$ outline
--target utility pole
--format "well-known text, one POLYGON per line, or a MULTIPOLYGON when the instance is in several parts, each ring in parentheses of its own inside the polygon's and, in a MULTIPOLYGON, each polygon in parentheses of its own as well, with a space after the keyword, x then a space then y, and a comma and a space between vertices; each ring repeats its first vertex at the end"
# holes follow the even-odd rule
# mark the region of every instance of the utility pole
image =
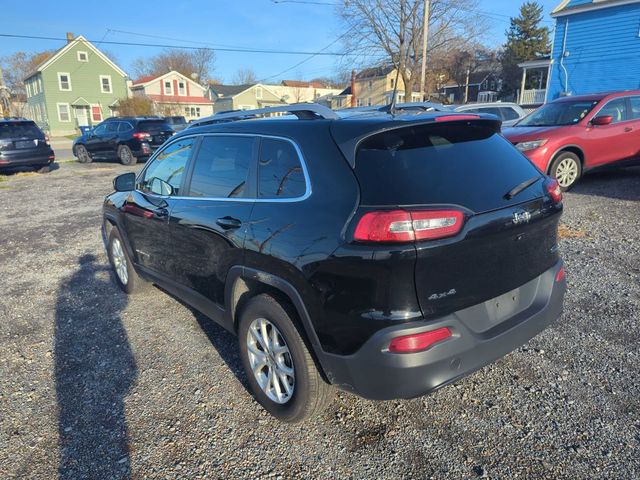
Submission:
MULTIPOLYGON (((421 71, 420 92, 420 98, 425 101, 426 67, 426 61, 428 41, 429 26, 429 22, 430 0, 424 0, 423 23, 423 34, 422 57, 421 71)), ((411 93, 409 91, 409 96, 411 93)))
POLYGON ((470 68, 467 68, 466 73, 465 89, 464 98, 464 103, 465 105, 468 101, 469 88, 470 74, 470 68))

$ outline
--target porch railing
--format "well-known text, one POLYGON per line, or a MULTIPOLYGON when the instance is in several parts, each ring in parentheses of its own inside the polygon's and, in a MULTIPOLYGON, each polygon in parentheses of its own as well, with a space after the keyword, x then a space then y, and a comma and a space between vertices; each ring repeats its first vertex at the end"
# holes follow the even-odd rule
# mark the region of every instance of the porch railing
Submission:
POLYGON ((544 103, 545 99, 546 89, 533 89, 531 90, 525 90, 521 93, 520 104, 525 105, 539 105, 544 103))

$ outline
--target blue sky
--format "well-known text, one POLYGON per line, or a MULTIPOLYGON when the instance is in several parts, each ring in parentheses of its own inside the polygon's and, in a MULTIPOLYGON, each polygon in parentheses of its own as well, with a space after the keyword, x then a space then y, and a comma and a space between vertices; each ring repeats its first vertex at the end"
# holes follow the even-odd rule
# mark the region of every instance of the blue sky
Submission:
MULTIPOLYGON (((343 32, 332 6, 289 3, 275 3, 271 0, 157 0, 143 3, 121 0, 110 0, 103 2, 66 0, 62 1, 32 0, 27 3, 12 1, 3 3, 0 33, 46 36, 63 38, 67 31, 83 35, 101 48, 111 52, 125 71, 130 71, 131 63, 137 58, 154 55, 158 48, 100 44, 100 40, 197 46, 202 42, 215 46, 245 47, 273 50, 317 51, 327 46, 343 32)), ((214 75, 225 81, 231 81, 239 68, 252 68, 260 79, 300 78, 305 79, 321 76, 329 76, 337 72, 336 57, 315 57, 299 66, 291 68, 309 55, 293 55, 253 53, 218 52, 214 75), (286 69, 292 70, 280 75, 286 69)), ((478 14, 485 18, 491 28, 484 43, 497 46, 503 42, 509 16, 516 15, 521 2, 512 0, 479 0, 478 14)), ((0 38, 0 57, 20 50, 35 51, 59 48, 65 42, 55 41, 0 38)), ((546 15, 558 4, 560 0, 542 0, 546 15)), ((337 43, 329 49, 340 52, 341 44, 337 43)))

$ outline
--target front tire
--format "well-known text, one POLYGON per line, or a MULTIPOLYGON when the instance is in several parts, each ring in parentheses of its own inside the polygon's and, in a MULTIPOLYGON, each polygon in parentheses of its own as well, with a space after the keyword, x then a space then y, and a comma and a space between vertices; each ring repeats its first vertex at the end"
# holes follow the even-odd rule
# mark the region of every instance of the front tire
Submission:
POLYGON ((137 158, 133 154, 131 150, 128 146, 124 145, 120 145, 117 150, 117 154, 121 164, 129 166, 137 164, 137 158))
POLYGON ((252 393, 256 399, 268 412, 281 421, 293 423, 308 419, 322 412, 333 396, 333 388, 323 380, 305 343, 293 321, 295 314, 291 308, 280 303, 268 294, 261 294, 250 300, 241 313, 238 332, 240 354, 252 393))
POLYGON ((582 167, 581 162, 578 156, 571 152, 561 152, 554 160, 550 169, 550 176, 556 179, 561 187, 562 191, 568 191, 575 185, 580 178, 582 173, 582 167))
POLYGON ((110 263, 113 269, 116 282, 125 293, 130 294, 140 291, 145 284, 144 280, 136 273, 123 241, 116 227, 114 227, 109 235, 108 248, 108 255, 110 263))
POLYGON ((77 145, 75 148, 75 154, 78 159, 79 163, 91 163, 92 159, 88 152, 88 151, 84 145, 77 145))

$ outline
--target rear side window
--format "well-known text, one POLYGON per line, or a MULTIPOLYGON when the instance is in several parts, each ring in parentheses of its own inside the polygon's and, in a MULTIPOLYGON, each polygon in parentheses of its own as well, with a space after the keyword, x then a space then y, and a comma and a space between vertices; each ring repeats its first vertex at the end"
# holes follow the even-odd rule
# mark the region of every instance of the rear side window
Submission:
POLYGON ((517 185, 536 176, 540 176, 540 172, 504 138, 496 132, 492 122, 478 121, 430 125, 407 127, 375 135, 364 141, 357 153, 355 169, 361 188, 361 204, 366 205, 391 205, 395 206, 441 204, 460 205, 476 212, 482 212, 526 200, 536 193, 536 189, 531 187, 510 201, 504 199, 504 195, 517 185))
POLYGON ((151 132, 155 132, 168 131, 172 130, 170 126, 163 120, 147 120, 138 122, 138 131, 151 132))
POLYGON ((631 118, 634 119, 640 119, 640 97, 630 97, 631 111, 631 118))
POLYGON ((123 132, 127 132, 133 129, 132 125, 130 123, 126 122, 119 122, 118 131, 118 132, 122 133, 123 132))
POLYGON ((44 135, 34 122, 0 122, 0 139, 5 139, 26 137, 31 138, 44 138, 44 135))
POLYGON ((194 142, 193 138, 188 138, 171 143, 154 158, 152 162, 145 171, 143 179, 139 186, 141 191, 164 195, 181 195, 180 188, 182 180, 194 142), (167 184, 171 187, 167 189, 167 184))
POLYGON ((513 108, 507 107, 505 108, 501 108, 500 111, 501 111, 503 120, 507 121, 512 120, 518 119, 520 116, 517 111, 516 112, 513 108))
POLYGON ((190 187, 190 196, 203 197, 225 198, 242 197, 245 189, 249 166, 252 161, 255 138, 242 136, 204 136, 196 157, 190 187))
POLYGON ((273 199, 302 197, 306 191, 306 185, 303 168, 298 153, 291 143, 282 139, 262 138, 258 169, 258 198, 268 198, 273 199))
POLYGON ((113 133, 118 131, 118 126, 119 122, 113 122, 113 121, 106 124, 106 132, 109 133, 113 133))

